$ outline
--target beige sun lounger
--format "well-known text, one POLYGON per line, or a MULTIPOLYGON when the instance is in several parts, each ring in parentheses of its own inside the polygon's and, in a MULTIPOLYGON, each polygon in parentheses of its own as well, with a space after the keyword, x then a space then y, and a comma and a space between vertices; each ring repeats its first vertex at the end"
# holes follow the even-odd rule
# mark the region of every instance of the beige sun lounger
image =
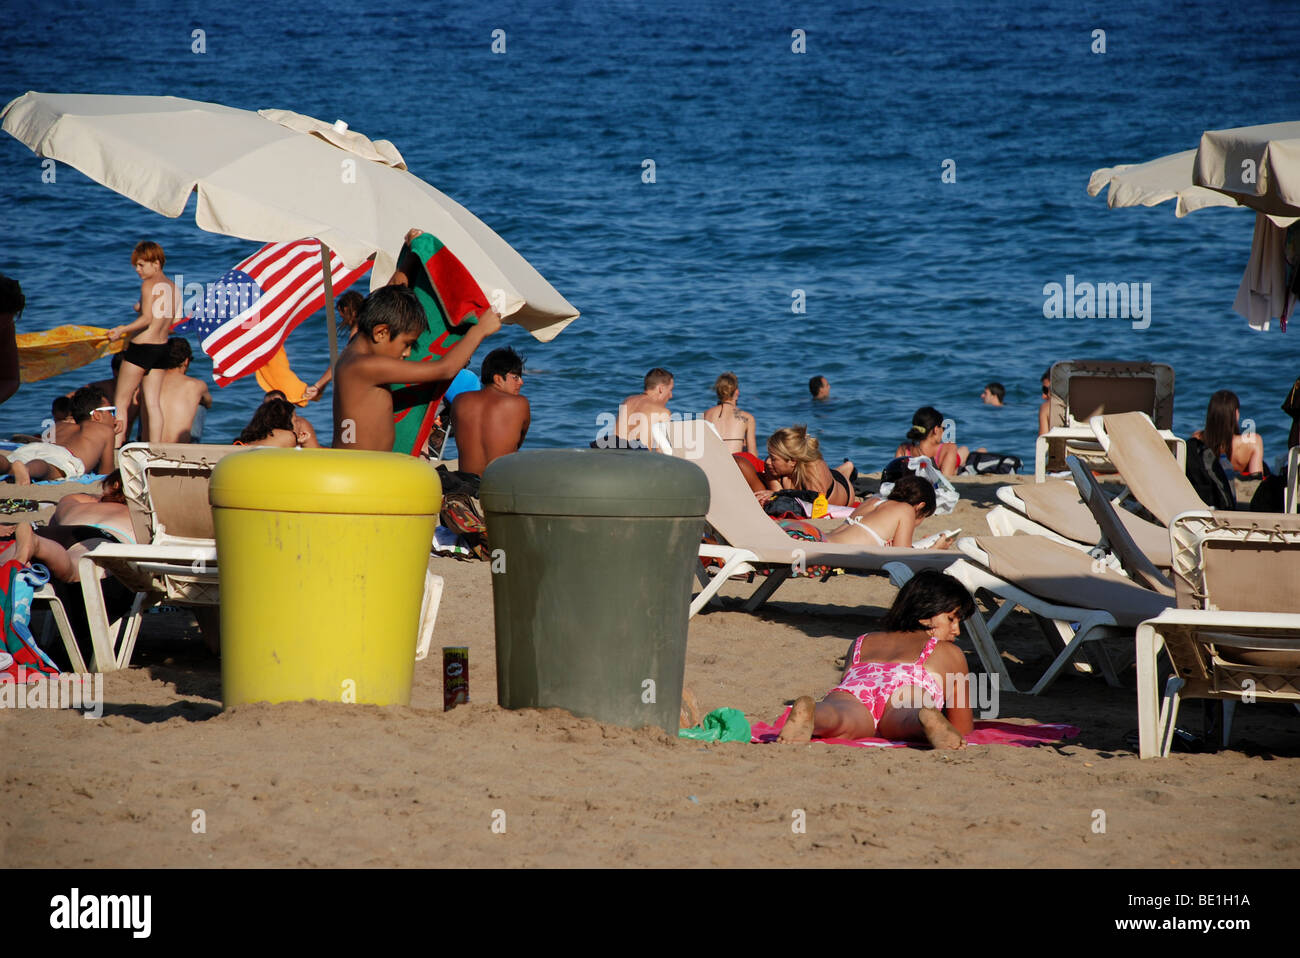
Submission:
MULTIPOLYGON (((1148 591, 1085 552, 1036 535, 1018 535, 1003 537, 962 538, 956 545, 967 558, 946 569, 975 596, 982 590, 1003 601, 987 621, 978 611, 967 624, 986 671, 998 674, 1005 689, 1016 690, 997 649, 993 634, 1017 604, 1035 615, 1059 652, 1028 694, 1042 694, 1078 652, 1092 650, 1088 643, 1131 634, 1139 624, 1171 606, 1173 599, 1148 591)), ((1118 685, 1118 678, 1103 646, 1095 647, 1101 670, 1111 685, 1118 685)))
MULTIPOLYGON (((1127 576, 1143 587, 1168 597, 1174 597, 1174 586, 1157 565, 1137 543, 1122 518, 1092 475, 1074 456, 1066 459, 1075 480, 1076 487, 1094 518, 1102 534, 1097 546, 1114 554, 1127 576)), ((1171 558, 1164 568, 1170 568, 1171 558)))
POLYGON ((1048 472, 1063 471, 1065 455, 1075 455, 1096 471, 1114 471, 1088 425, 1090 418, 1099 415, 1138 411, 1146 413, 1165 434, 1181 464, 1185 453, 1185 444, 1170 432, 1173 416, 1174 374, 1170 365, 1158 363, 1081 360, 1055 363, 1050 372, 1048 432, 1037 438, 1035 454, 1035 481, 1043 482, 1048 472))
POLYGON ((1089 427, 1106 454, 1124 477, 1129 493, 1166 528, 1179 513, 1207 508, 1185 475, 1185 460, 1172 456, 1164 435, 1158 431, 1150 418, 1141 413, 1130 413, 1096 416, 1089 421, 1089 427))
MULTIPOLYGON (((1073 482, 1051 480, 1040 484, 1019 484, 999 487, 996 494, 1002 504, 993 508, 986 518, 993 535, 1013 535, 1019 533, 1040 535, 1088 552, 1098 546, 1102 537, 1102 530, 1073 482)), ((1168 529, 1145 520, 1122 508, 1115 513, 1132 538, 1157 566, 1168 569, 1170 563, 1168 529)))
POLYGON ((1289 513, 1295 513, 1300 512, 1300 446, 1296 446, 1289 449, 1287 463, 1287 485, 1285 493, 1284 512, 1289 513))
MULTIPOLYGON (((83 556, 78 564, 92 642, 95 669, 107 672, 129 666, 145 608, 162 603, 214 609, 220 604, 220 572, 208 487, 213 467, 228 454, 258 454, 259 448, 194 444, 156 444, 134 443, 121 447, 119 460, 125 494, 137 545, 100 544, 83 556), (112 575, 138 595, 128 615, 115 627, 109 624, 101 583, 104 574, 112 575)), ((432 572, 432 557, 426 575, 424 596, 416 645, 416 659, 423 659, 428 653, 444 580, 432 572)))
POLYGON ((1178 607, 1142 623, 1137 632, 1138 702, 1140 757, 1168 756, 1182 698, 1198 698, 1224 701, 1223 741, 1226 746, 1236 702, 1276 701, 1300 704, 1300 577, 1300 517, 1295 515, 1197 510, 1178 515, 1170 526, 1178 607), (1163 706, 1159 700, 1157 658, 1164 648, 1175 671, 1168 681, 1163 706))
POLYGON ((654 426, 656 443, 661 451, 695 463, 705 472, 711 493, 706 519, 725 545, 701 544, 699 556, 722 559, 725 565, 710 580, 701 566, 696 569, 703 588, 690 605, 692 616, 705 606, 730 577, 765 567, 769 572, 766 580, 748 599, 743 608, 750 612, 762 605, 786 579, 806 567, 821 565, 894 576, 885 564, 898 563, 898 568, 942 568, 954 562, 954 555, 941 551, 885 547, 847 546, 792 539, 762 510, 717 432, 705 420, 671 420, 654 426))

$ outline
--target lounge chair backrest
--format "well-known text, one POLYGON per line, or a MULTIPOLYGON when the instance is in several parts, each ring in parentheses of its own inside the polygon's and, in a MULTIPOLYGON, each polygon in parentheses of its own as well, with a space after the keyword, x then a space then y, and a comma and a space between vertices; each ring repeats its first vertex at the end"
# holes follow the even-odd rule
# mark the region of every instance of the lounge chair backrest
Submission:
POLYGON ((151 444, 138 443, 124 446, 120 455, 124 491, 137 540, 140 544, 180 540, 212 540, 215 536, 208 494, 208 482, 216 462, 232 452, 243 451, 243 447, 193 444, 151 444))
POLYGON ((1168 526, 1176 515, 1188 511, 1200 510, 1206 507, 1151 420, 1144 413, 1130 412, 1099 417, 1100 431, 1094 420, 1094 429, 1105 445, 1108 457, 1119 471, 1135 498, 1153 514, 1161 524, 1168 526))
POLYGON ((1300 515, 1220 511, 1212 512, 1203 509, 1180 514, 1171 525, 1174 580, 1179 608, 1252 612, 1300 613, 1300 536, 1300 515))
POLYGON ((658 440, 673 457, 692 461, 704 471, 709 482, 710 500, 706 518, 715 531, 731 545, 743 544, 756 549, 789 549, 791 540, 763 511, 726 446, 712 425, 701 419, 689 420, 673 420, 655 426, 658 440))
POLYGON ((1172 428, 1174 388, 1174 371, 1168 364, 1099 360, 1076 360, 1056 363, 1051 369, 1049 396, 1049 428, 1083 426, 1094 416, 1136 411, 1147 413, 1162 430, 1172 428))
POLYGON ((1122 567, 1134 582, 1168 597, 1175 596, 1174 586, 1151 561, 1133 539, 1106 494, 1095 481, 1090 471, 1073 456, 1069 456, 1066 461, 1075 479, 1075 484, 1083 501, 1089 508, 1100 529, 1105 541, 1118 558, 1122 567))

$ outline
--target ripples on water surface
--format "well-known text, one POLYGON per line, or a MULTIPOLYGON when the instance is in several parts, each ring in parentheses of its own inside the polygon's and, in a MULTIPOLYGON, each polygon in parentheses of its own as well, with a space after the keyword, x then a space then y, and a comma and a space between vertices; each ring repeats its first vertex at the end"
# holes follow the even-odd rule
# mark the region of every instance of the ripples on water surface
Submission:
MULTIPOLYGON (((1201 130, 1294 119, 1300 27, 1286 4, 1265 4, 1235 23, 1214 3, 1099 2, 1090 13, 1028 10, 1010 3, 973 11, 966 3, 826 5, 796 13, 778 3, 713 4, 705 13, 690 3, 441 4, 436 12, 395 16, 322 0, 306 23, 299 8, 267 3, 250 19, 237 8, 64 4, 9 32, 0 88, 6 99, 26 91, 175 94, 251 109, 282 106, 396 142, 414 172, 465 204, 526 256, 584 315, 554 342, 542 345, 510 328, 496 339, 527 351, 533 419, 530 447, 586 444, 599 412, 635 390, 647 368, 663 364, 677 375, 676 410, 706 409, 716 373, 733 369, 762 432, 806 420, 834 459, 847 455, 874 469, 890 456, 917 405, 932 404, 957 421, 959 440, 1031 457, 1040 371, 1055 359, 1101 357, 1165 360, 1177 370, 1176 430, 1198 428, 1210 392, 1232 387, 1276 454, 1288 424, 1278 407, 1296 375, 1299 332, 1253 335, 1230 307, 1250 247, 1251 213, 1211 209, 1177 221, 1171 207, 1113 211, 1083 190, 1093 169, 1195 147, 1201 130), (1140 332, 1121 319, 1045 320, 1042 286, 1070 274, 1087 281, 1152 283, 1152 327, 1140 332), (1008 385, 1009 409, 984 408, 977 397, 989 379, 1008 385), (817 371, 831 378, 833 401, 813 407, 804 384, 817 371), (206 30, 207 54, 190 54, 191 30, 206 30), (806 30, 807 54, 791 53, 791 29, 806 30), (492 30, 506 30, 507 54, 490 53, 492 30), (1095 28, 1106 29, 1106 54, 1089 51, 1095 28), (940 182, 943 160, 955 160, 957 183, 940 182), (792 290, 805 291, 807 313, 791 313, 792 290), (641 182, 645 158, 655 160, 656 183, 641 182)), ((0 202, 6 237, 0 269, 22 280, 29 300, 20 331, 73 322, 123 323, 138 289, 128 254, 139 238, 156 238, 188 280, 212 281, 253 246, 197 230, 191 212, 170 222, 61 167, 56 185, 42 185, 37 158, 8 136, 0 144, 0 202)), ((4 407, 0 430, 33 429, 56 394, 106 374, 107 363, 25 388, 4 407)), ((251 378, 218 392, 207 436, 226 441, 239 431, 261 394, 251 378)), ((305 379, 323 370, 328 353, 319 316, 290 337, 290 356, 305 379)), ((327 403, 309 410, 319 430, 330 427, 327 403)))

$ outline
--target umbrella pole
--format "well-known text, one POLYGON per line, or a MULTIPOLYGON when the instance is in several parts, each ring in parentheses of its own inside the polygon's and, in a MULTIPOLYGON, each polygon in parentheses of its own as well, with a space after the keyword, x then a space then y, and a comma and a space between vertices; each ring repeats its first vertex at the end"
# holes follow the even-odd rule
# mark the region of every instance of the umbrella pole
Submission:
POLYGON ((325 307, 330 358, 329 369, 333 370, 337 362, 338 354, 335 308, 332 280, 332 272, 330 266, 331 252, 325 244, 321 241, 321 260, 325 294, 325 307))

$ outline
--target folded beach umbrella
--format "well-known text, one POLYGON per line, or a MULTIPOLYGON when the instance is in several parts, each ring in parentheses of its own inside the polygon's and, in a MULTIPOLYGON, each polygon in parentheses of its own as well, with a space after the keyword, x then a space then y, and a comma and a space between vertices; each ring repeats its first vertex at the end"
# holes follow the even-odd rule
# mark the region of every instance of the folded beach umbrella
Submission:
POLYGON ((69 164, 96 181, 166 216, 179 217, 192 191, 197 193, 196 223, 203 230, 263 242, 285 242, 313 236, 352 268, 375 256, 371 289, 387 283, 409 227, 418 227, 438 237, 467 268, 505 320, 522 326, 540 341, 549 341, 579 313, 518 253, 471 212, 407 170, 399 152, 387 141, 372 141, 346 128, 282 110, 245 111, 211 103, 170 97, 27 93, 10 102, 3 110, 3 128, 39 155, 69 164))
POLYGON ((1277 226, 1287 226, 1300 216, 1300 122, 1285 122, 1223 130, 1203 132, 1197 151, 1193 179, 1196 185, 1218 191, 1255 210, 1271 217, 1277 226))

